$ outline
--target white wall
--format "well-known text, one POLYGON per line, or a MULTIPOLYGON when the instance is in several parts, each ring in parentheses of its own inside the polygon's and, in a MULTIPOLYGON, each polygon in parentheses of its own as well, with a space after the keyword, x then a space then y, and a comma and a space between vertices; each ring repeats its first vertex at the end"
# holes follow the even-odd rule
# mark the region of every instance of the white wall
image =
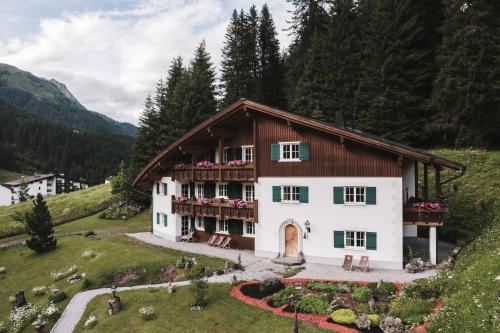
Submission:
POLYGON ((363 254, 370 256, 370 267, 401 269, 403 257, 402 248, 403 235, 402 214, 402 178, 396 177, 374 177, 366 178, 362 177, 342 178, 326 177, 288 178, 260 177, 256 187, 256 196, 259 206, 259 222, 256 226, 255 246, 256 254, 262 256, 275 257, 280 250, 280 227, 285 220, 293 219, 305 231, 304 223, 307 219, 311 224, 311 232, 308 239, 302 239, 302 250, 308 262, 314 262, 338 265, 343 262, 344 255, 349 254, 354 255, 357 262, 363 254), (377 190, 377 205, 348 206, 333 203, 333 186, 355 186, 375 186, 377 190), (377 233, 377 250, 357 250, 333 248, 333 234, 334 230, 356 230, 377 233), (284 203, 273 203, 272 198, 272 186, 293 185, 309 187, 309 203, 288 204, 284 203))
POLYGON ((11 195, 12 197, 11 189, 7 187, 0 185, 0 206, 6 206, 11 205, 11 195))
POLYGON ((408 198, 416 196, 415 195, 415 161, 406 159, 404 160, 403 169, 403 200, 406 201, 405 194, 405 188, 408 188, 408 198))
POLYGON ((167 184, 167 193, 163 193, 163 185, 160 183, 160 194, 156 194, 156 183, 154 186, 152 191, 153 203, 153 234, 157 235, 163 238, 174 241, 180 238, 181 231, 180 228, 180 221, 181 217, 171 213, 171 196, 180 192, 180 183, 173 182, 170 177, 163 177, 160 181, 167 184), (157 213, 166 214, 168 215, 168 225, 165 227, 163 223, 163 216, 160 217, 160 224, 157 224, 156 217, 157 213))

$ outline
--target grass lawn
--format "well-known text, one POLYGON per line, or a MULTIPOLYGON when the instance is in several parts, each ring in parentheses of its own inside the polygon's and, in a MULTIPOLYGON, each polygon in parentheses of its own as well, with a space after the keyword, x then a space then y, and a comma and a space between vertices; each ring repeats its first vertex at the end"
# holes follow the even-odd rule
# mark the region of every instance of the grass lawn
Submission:
MULTIPOLYGON (((273 315, 269 312, 243 303, 230 296, 230 285, 210 285, 208 291, 208 307, 201 311, 190 311, 189 307, 193 299, 192 293, 188 287, 178 288, 174 294, 168 294, 165 289, 155 290, 142 290, 119 293, 123 307, 121 311, 111 317, 107 315, 107 303, 109 295, 98 296, 88 306, 85 313, 74 332, 176 332, 182 333, 211 332, 225 333, 242 332, 256 332, 289 333, 293 326, 293 319, 273 315), (154 305, 157 315, 155 319, 150 321, 143 321, 138 313, 139 307, 154 305), (94 314, 98 321, 97 325, 90 330, 84 328, 84 323, 90 314, 94 314)), ((314 325, 301 323, 299 332, 333 332, 320 329, 314 325)))
POLYGON ((0 169, 0 183, 3 183, 18 179, 22 177, 23 175, 23 174, 15 172, 2 169, 0 169))
MULTIPOLYGON (((69 193, 51 196, 46 198, 46 201, 53 218, 79 210, 92 207, 110 198, 111 196, 111 188, 110 184, 102 184, 90 188, 69 193)), ((31 200, 26 202, 4 207, 0 207, 0 231, 13 227, 21 225, 20 222, 13 220, 12 215, 16 212, 22 212, 28 210, 33 206, 31 200)))
MULTIPOLYGON (((111 285, 113 276, 118 272, 128 268, 134 268, 139 276, 132 284, 156 283, 163 282, 161 278, 161 268, 175 263, 176 259, 184 255, 191 257, 194 255, 176 251, 152 246, 145 244, 121 234, 122 232, 148 230, 149 226, 148 213, 143 213, 127 221, 112 221, 100 220, 95 217, 91 217, 68 224, 65 231, 74 231, 81 228, 85 230, 92 229, 98 233, 100 240, 95 240, 81 236, 59 237, 56 250, 40 255, 35 253, 24 246, 18 246, 0 251, 0 266, 5 266, 7 273, 0 276, 0 321, 7 321, 11 306, 8 301, 8 297, 20 290, 24 290, 28 301, 41 306, 46 306, 48 301, 48 295, 36 297, 32 295, 31 289, 36 286, 54 286, 66 292, 70 298, 82 288, 82 281, 70 285, 65 279, 55 282, 50 277, 51 272, 59 271, 74 264, 78 266, 78 272, 87 274, 90 289, 111 285), (82 253, 90 248, 96 255, 93 259, 82 258, 82 253), (100 223, 107 227, 102 230, 100 223)), ((195 256, 200 263, 216 270, 224 268, 224 260, 203 256, 195 256)), ((69 299, 59 304, 62 309, 67 303, 69 299)), ((32 331, 26 327, 25 332, 32 331)))

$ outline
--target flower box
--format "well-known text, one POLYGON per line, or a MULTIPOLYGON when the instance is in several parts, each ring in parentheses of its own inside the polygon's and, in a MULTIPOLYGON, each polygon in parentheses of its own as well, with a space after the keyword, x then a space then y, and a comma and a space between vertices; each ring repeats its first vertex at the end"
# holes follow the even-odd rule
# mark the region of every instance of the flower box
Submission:
POLYGON ((246 165, 246 162, 242 160, 232 160, 228 162, 228 166, 235 167, 242 167, 246 165))
POLYGON ((229 201, 229 206, 233 208, 237 208, 239 209, 246 208, 247 206, 247 202, 243 200, 237 199, 232 199, 230 200, 229 201))
POLYGON ((212 203, 212 199, 204 198, 199 198, 197 201, 198 204, 203 205, 211 205, 212 203))
POLYGON ((175 199, 176 202, 179 203, 185 203, 189 201, 189 198, 185 196, 177 196, 175 199))
POLYGON ((421 201, 423 202, 416 202, 412 203, 412 207, 415 208, 430 210, 438 209, 441 208, 441 204, 436 202, 427 202, 421 201))
POLYGON ((211 168, 213 167, 213 163, 210 162, 205 160, 206 161, 201 161, 197 163, 197 166, 201 168, 211 168))

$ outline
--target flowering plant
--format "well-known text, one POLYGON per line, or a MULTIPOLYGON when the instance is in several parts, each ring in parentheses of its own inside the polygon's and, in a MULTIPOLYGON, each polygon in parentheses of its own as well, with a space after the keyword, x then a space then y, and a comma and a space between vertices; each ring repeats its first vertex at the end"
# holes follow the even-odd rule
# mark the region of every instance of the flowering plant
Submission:
POLYGON ((237 199, 232 199, 228 201, 230 202, 229 203, 230 207, 235 208, 241 209, 246 207, 247 206, 247 202, 243 200, 237 199))
POLYGON ((212 200, 207 198, 200 198, 197 200, 198 204, 205 205, 210 205, 212 204, 212 200))
POLYGON ((37 286, 33 287, 32 292, 34 296, 40 296, 46 294, 46 293, 48 289, 47 287, 42 285, 43 286, 37 286))
POLYGON ((87 259, 92 258, 94 258, 96 256, 95 252, 94 252, 90 249, 85 250, 82 254, 82 257, 87 259))
POLYGON ((75 273, 78 269, 76 265, 71 265, 73 266, 70 266, 57 272, 51 272, 50 274, 53 280, 56 281, 62 280, 64 278, 75 273))
POLYGON ((180 203, 184 203, 188 201, 189 199, 188 197, 184 196, 180 195, 182 196, 177 196, 175 199, 176 202, 180 203))
POLYGON ((22 328, 26 326, 39 312, 39 308, 35 305, 27 304, 23 306, 16 308, 11 311, 9 319, 12 325, 12 332, 20 332, 22 328))
POLYGON ((201 161, 197 163, 197 166, 203 168, 211 168, 213 167, 213 163, 209 162, 211 161, 201 161))
POLYGON ((85 328, 90 328, 94 327, 97 323, 97 320, 94 314, 91 314, 85 322, 84 325, 85 328))
POLYGON ((155 313, 155 309, 153 305, 148 305, 150 306, 142 307, 139 309, 139 313, 141 316, 143 320, 150 320, 154 318, 155 313))
POLYGON ((437 209, 441 207, 441 206, 439 203, 435 202, 427 202, 421 201, 423 202, 416 202, 411 205, 415 208, 433 209, 437 209))
POLYGON ((177 169, 186 169, 187 167, 188 166, 184 163, 178 163, 174 165, 174 168, 177 169))
POLYGON ((50 320, 54 320, 58 319, 61 313, 61 310, 53 303, 49 303, 48 307, 43 310, 42 309, 41 315, 45 318, 50 320))
POLYGON ((246 163, 246 162, 242 160, 232 160, 228 162, 228 166, 235 167, 241 167, 247 164, 246 163))

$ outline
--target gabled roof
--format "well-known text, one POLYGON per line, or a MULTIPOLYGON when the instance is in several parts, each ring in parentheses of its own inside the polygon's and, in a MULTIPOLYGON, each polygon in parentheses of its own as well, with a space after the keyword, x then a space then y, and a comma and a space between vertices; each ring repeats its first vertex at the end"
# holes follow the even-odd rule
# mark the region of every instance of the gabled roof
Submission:
POLYGON ((30 176, 26 176, 22 177, 19 179, 8 182, 3 185, 5 185, 11 187, 13 187, 18 186, 24 182, 25 183, 30 183, 48 178, 54 177, 57 175, 52 173, 51 173, 49 174, 37 174, 30 176))
POLYGON ((185 134, 180 138, 161 152, 144 167, 134 180, 134 186, 146 178, 148 174, 156 168, 161 160, 170 153, 177 150, 179 146, 183 144, 195 135, 235 113, 243 109, 249 109, 257 112, 276 117, 281 118, 291 123, 308 127, 326 133, 341 137, 347 140, 356 142, 399 155, 420 161, 424 163, 442 167, 446 167, 455 170, 465 170, 465 166, 457 162, 442 158, 420 149, 415 148, 357 130, 349 128, 336 126, 333 124, 281 110, 246 99, 241 99, 223 110, 201 123, 185 134))

